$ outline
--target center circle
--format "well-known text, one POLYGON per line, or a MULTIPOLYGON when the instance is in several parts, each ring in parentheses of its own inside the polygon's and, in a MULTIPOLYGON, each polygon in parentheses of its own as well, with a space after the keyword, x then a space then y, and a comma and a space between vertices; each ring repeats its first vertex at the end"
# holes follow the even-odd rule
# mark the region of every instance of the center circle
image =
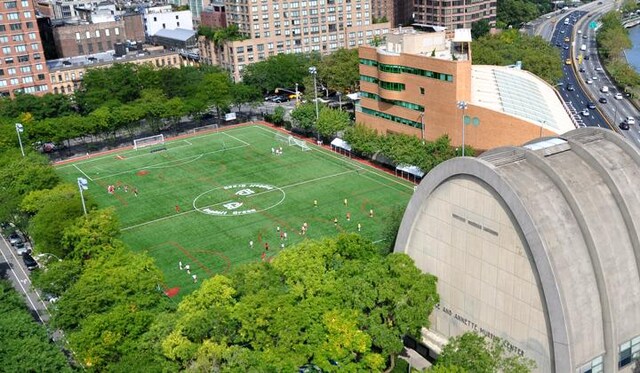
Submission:
POLYGON ((272 185, 260 183, 239 183, 215 188, 204 192, 196 197, 193 202, 193 207, 198 211, 205 214, 215 216, 237 216, 246 215, 268 210, 278 205, 284 201, 285 197, 285 192, 281 189, 272 185))

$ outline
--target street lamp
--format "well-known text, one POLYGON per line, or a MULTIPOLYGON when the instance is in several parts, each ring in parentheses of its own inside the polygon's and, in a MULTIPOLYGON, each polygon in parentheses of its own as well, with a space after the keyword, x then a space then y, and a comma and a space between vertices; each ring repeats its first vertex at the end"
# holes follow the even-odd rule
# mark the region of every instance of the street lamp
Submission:
POLYGON ((424 144, 425 138, 424 120, 424 112, 423 112, 419 114, 420 118, 421 130, 421 135, 422 141, 424 144))
POLYGON ((296 107, 300 106, 299 105, 299 98, 298 83, 295 83, 295 87, 296 103, 296 107))
POLYGON ((319 144, 320 139, 319 135, 319 131, 317 127, 318 122, 319 118, 319 108, 318 104, 317 87, 317 69, 315 66, 311 66, 308 70, 311 75, 313 76, 314 82, 315 107, 316 111, 316 120, 317 140, 319 144))
POLYGON ((337 96, 338 96, 339 104, 339 110, 342 111, 341 96, 342 95, 341 92, 336 92, 337 96))
POLYGON ((83 194, 83 191, 88 189, 88 183, 86 179, 85 178, 77 177, 77 182, 81 196, 81 198, 84 214, 86 217, 87 213, 86 206, 83 194))
POLYGON ((25 156, 20 134, 24 131, 23 126, 21 123, 16 123, 15 126, 18 137, 19 142, 20 146, 21 153, 24 158, 25 156))
POLYGON ((465 112, 468 106, 466 102, 464 101, 458 101, 457 104, 457 108, 462 110, 462 155, 464 158, 465 154, 465 112))

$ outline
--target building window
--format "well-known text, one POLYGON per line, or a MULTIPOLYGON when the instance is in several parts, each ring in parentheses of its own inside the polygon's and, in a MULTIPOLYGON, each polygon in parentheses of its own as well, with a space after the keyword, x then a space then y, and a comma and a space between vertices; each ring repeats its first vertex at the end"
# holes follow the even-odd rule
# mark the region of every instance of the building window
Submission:
POLYGON ((602 356, 599 356, 583 366, 579 369, 578 368, 578 373, 601 373, 604 371, 603 368, 603 360, 602 356))
POLYGON ((29 66, 23 66, 19 68, 22 73, 30 73, 31 71, 31 67, 29 66))
POLYGON ((115 30, 114 31, 115 35, 119 35, 120 34, 119 32, 119 28, 117 27, 113 29, 115 30))
POLYGON ((631 340, 620 345, 619 352, 619 368, 621 368, 632 363, 632 362, 640 357, 640 336, 631 340))
POLYGON ((11 47, 3 47, 2 49, 3 53, 9 55, 7 54, 11 54, 11 47))
POLYGON ((384 89, 387 90, 397 91, 401 91, 405 90, 405 85, 406 84, 393 82, 379 81, 379 86, 384 89))
POLYGON ((11 80, 10 78, 10 84, 13 85, 17 85, 19 82, 20 81, 16 78, 12 78, 11 80))
POLYGON ((9 58, 5 58, 5 63, 8 64, 13 64, 14 62, 14 58, 12 57, 7 57, 9 58))
POLYGON ((9 40, 10 39, 6 36, 0 36, 0 43, 7 43, 9 40))
POLYGON ((10 20, 19 20, 19 13, 15 12, 12 12, 7 14, 7 19, 10 20))
POLYGON ((33 55, 33 59, 35 60, 39 60, 41 57, 40 53, 34 53, 33 55))
POLYGON ((39 50, 39 44, 37 43, 32 43, 31 45, 31 49, 34 50, 39 50))
POLYGON ((423 95, 425 94, 425 89, 424 87, 420 87, 420 94, 423 95))
POLYGON ((37 77, 38 81, 39 79, 40 81, 45 79, 45 74, 38 74, 37 77))
POLYGON ((4 3, 6 9, 13 9, 17 8, 17 1, 9 1, 4 3))
POLYGON ((34 23, 32 22, 26 22, 26 25, 27 29, 33 29, 34 27, 34 23))
MULTIPOLYGON (((362 59, 362 58, 359 60, 360 64, 371 66, 378 66, 378 65, 377 61, 368 59, 362 59)), ((355 36, 351 35, 352 33, 350 35, 351 39, 352 38, 355 36)))
POLYGON ((422 128, 422 123, 418 122, 404 118, 392 115, 363 107, 362 109, 362 113, 374 116, 406 125, 417 128, 422 128))
POLYGON ((0 80, 0 87, 6 87, 7 85, 7 81, 5 80, 0 80))
POLYGON ((23 83, 33 83, 34 80, 32 76, 26 76, 28 77, 23 77, 22 79, 23 83))
POLYGON ((27 48, 26 45, 17 45, 16 47, 15 45, 15 50, 17 53, 22 52, 26 52, 27 48))
POLYGON ((17 57, 19 63, 20 62, 28 62, 29 60, 29 56, 27 55, 22 55, 17 57))
POLYGON ((25 19, 26 18, 31 18, 32 16, 31 12, 30 11, 26 11, 23 14, 25 19))
POLYGON ((96 38, 100 38, 100 30, 95 30, 95 36, 96 38))
POLYGON ((105 29, 104 32, 105 32, 105 36, 109 37, 110 35, 110 31, 109 29, 105 29))
POLYGON ((4 69, 0 69, 0 76, 4 76, 4 69))
POLYGON ((21 30, 22 28, 22 24, 20 23, 13 23, 15 24, 10 24, 10 30, 14 31, 21 30))
POLYGON ((16 73, 16 68, 8 68, 7 71, 8 75, 15 75, 16 73))
POLYGON ((378 83, 378 79, 376 78, 364 75, 360 75, 360 80, 363 81, 364 81, 377 84, 378 83))

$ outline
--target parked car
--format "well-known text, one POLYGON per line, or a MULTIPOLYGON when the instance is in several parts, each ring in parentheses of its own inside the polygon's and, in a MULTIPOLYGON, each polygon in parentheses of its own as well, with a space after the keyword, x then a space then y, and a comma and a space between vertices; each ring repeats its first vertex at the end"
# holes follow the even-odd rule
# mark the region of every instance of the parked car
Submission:
POLYGON ((30 245, 28 243, 22 242, 20 242, 15 245, 14 246, 17 254, 20 255, 29 254, 31 251, 30 245))
POLYGON ((16 243, 21 242, 23 241, 21 236, 16 232, 14 232, 9 235, 9 241, 11 245, 15 245, 16 243))
POLYGON ((39 267, 37 262, 30 254, 26 253, 22 256, 23 260, 23 261, 28 270, 33 270, 39 267))
POLYGON ((281 103, 289 101, 288 97, 282 96, 278 96, 272 100, 272 102, 277 103, 281 103))

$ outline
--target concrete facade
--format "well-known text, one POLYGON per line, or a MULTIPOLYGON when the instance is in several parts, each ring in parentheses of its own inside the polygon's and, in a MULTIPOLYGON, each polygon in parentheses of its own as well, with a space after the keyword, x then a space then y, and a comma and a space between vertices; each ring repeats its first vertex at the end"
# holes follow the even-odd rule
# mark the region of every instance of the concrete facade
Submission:
POLYGON ((560 136, 540 139, 518 148, 508 147, 492 150, 477 158, 458 158, 445 162, 432 170, 419 186, 409 204, 401 225, 395 251, 409 254, 421 269, 437 276, 441 302, 432 315, 432 325, 424 342, 433 346, 437 336, 447 338, 472 329, 486 336, 503 338, 513 352, 534 359, 540 372, 631 372, 633 358, 640 357, 640 239, 638 227, 640 216, 640 190, 628 187, 640 179, 640 152, 618 134, 603 129, 581 128, 560 136))
POLYGON ((108 22, 85 24, 67 25, 53 28, 52 32, 56 47, 56 51, 58 58, 66 58, 104 52, 109 50, 113 50, 116 43, 122 43, 128 40, 133 41, 145 41, 145 36, 142 21, 142 16, 138 14, 124 15, 119 20, 108 22))
POLYGON ((571 120, 555 90, 535 76, 525 71, 491 66, 488 72, 471 64, 471 43, 452 40, 442 31, 427 33, 404 27, 388 34, 386 43, 379 47, 361 46, 359 50, 361 79, 360 84, 361 95, 360 108, 356 110, 356 121, 376 130, 380 133, 403 133, 431 140, 447 134, 454 146, 461 146, 463 134, 462 117, 466 116, 465 143, 477 149, 487 149, 507 145, 517 145, 535 138, 563 133, 573 128, 571 120), (507 101, 510 89, 504 88, 502 92, 486 83, 497 79, 490 73, 519 79, 517 84, 533 84, 532 88, 510 95, 521 101, 521 107, 538 96, 545 108, 532 108, 533 112, 508 111, 495 101, 507 101), (460 101, 466 102, 467 107, 463 113, 456 104, 460 101), (550 117, 538 118, 540 112, 549 112, 550 117))
POLYGON ((44 51, 40 36, 34 7, 31 1, 24 0, 4 1, 0 6, 0 46, 2 53, 0 60, 0 97, 14 97, 17 92, 41 95, 50 92, 50 83, 44 56, 44 51))
POLYGON ((159 30, 166 29, 170 30, 177 29, 182 29, 193 30, 193 19, 191 11, 173 11, 171 6, 162 6, 160 7, 146 8, 143 20, 144 24, 144 28, 146 35, 150 37, 156 34, 159 30))

